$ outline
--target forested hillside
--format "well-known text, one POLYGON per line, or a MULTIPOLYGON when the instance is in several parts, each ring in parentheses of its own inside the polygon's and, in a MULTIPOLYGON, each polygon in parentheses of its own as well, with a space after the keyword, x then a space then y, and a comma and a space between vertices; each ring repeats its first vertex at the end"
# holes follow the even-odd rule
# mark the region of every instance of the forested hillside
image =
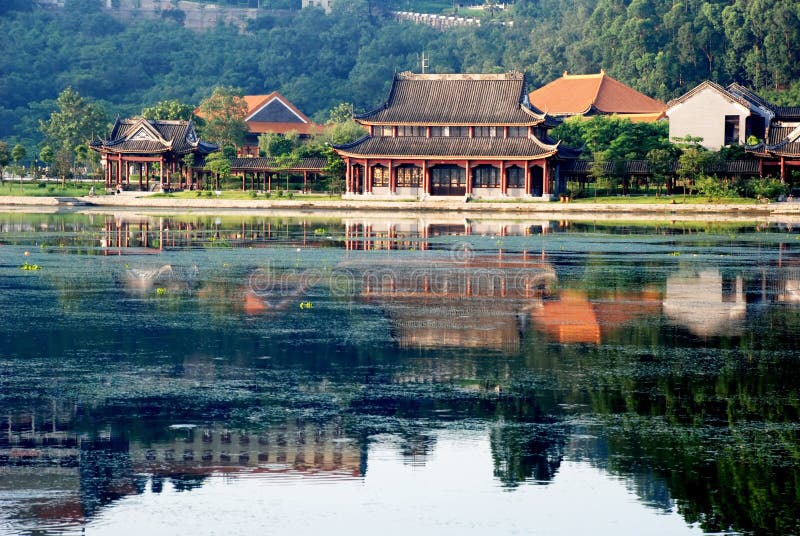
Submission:
POLYGON ((103 103, 110 116, 136 114, 144 107, 169 98, 196 105, 218 85, 232 85, 249 94, 279 90, 306 112, 321 120, 326 111, 340 102, 353 102, 357 109, 367 109, 384 101, 392 74, 404 70, 418 70, 418 54, 424 50, 430 58, 430 72, 498 72, 515 69, 526 71, 530 87, 546 83, 567 70, 574 73, 606 71, 614 77, 654 97, 668 100, 707 78, 724 83, 739 81, 778 101, 800 103, 800 3, 792 0, 518 0, 505 16, 514 19, 511 27, 486 22, 479 28, 462 28, 441 32, 428 27, 395 22, 379 0, 341 0, 328 17, 316 9, 272 14, 268 11, 243 34, 222 26, 204 33, 192 33, 170 19, 141 21, 125 25, 106 14, 96 0, 70 0, 62 11, 33 9, 29 2, 0 1, 0 138, 34 147, 40 138, 39 121, 50 113, 55 98, 66 86, 103 103))

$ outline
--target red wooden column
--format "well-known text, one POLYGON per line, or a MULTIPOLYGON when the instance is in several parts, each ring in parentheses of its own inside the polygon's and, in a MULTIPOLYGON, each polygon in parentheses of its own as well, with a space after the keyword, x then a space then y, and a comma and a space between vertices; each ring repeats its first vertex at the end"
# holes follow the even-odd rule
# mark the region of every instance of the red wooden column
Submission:
POLYGON ((364 159, 364 193, 372 193, 372 170, 369 164, 369 159, 364 159))
POLYGON ((121 154, 118 154, 117 169, 116 167, 117 177, 117 184, 121 184, 122 182, 122 158, 121 154))
POLYGON ((542 188, 543 186, 543 192, 542 190, 543 195, 548 195, 552 193, 551 184, 550 186, 549 176, 548 161, 544 159, 542 167, 543 183, 542 188))
MULTIPOLYGON (((166 163, 164 158, 162 154, 159 162, 160 164, 159 169, 160 177, 160 181, 163 186, 164 180, 166 163)), ((171 187, 169 174, 167 174, 167 189, 170 189, 171 187)), ((149 172, 148 174, 148 180, 147 182, 149 191, 149 172)))
POLYGON ((472 192, 472 175, 470 167, 470 163, 468 159, 465 163, 466 168, 465 172, 466 176, 466 194, 471 196, 472 192))
POLYGON ((507 182, 507 171, 506 167, 505 162, 500 162, 501 170, 501 184, 500 182, 501 190, 501 194, 506 197, 507 194, 508 185, 507 182))
POLYGON ((780 162, 780 179, 782 183, 785 183, 786 174, 786 170, 785 157, 781 155, 780 162))
POLYGON ((390 179, 389 183, 390 193, 395 195, 396 191, 396 178, 393 167, 393 161, 389 159, 388 170, 390 179))
POLYGON ((430 182, 428 170, 427 165, 427 160, 422 160, 422 181, 423 189, 425 194, 430 194, 430 182))
POLYGON ((352 193, 353 190, 352 185, 352 176, 350 159, 345 157, 345 177, 346 193, 352 193))
POLYGON ((530 170, 531 164, 528 160, 525 163, 525 177, 524 175, 525 183, 525 188, 524 195, 531 195, 531 175, 530 170))

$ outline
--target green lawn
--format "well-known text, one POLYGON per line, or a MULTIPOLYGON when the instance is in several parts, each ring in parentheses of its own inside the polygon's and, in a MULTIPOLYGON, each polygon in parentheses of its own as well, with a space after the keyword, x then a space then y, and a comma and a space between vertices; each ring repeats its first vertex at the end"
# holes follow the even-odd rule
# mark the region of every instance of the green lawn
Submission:
POLYGON ((23 182, 21 186, 19 182, 11 180, 5 180, 0 186, 0 196, 20 196, 43 197, 78 197, 88 195, 90 187, 94 185, 96 193, 100 194, 104 193, 104 186, 103 182, 85 183, 76 184, 68 181, 63 189, 60 182, 23 182))

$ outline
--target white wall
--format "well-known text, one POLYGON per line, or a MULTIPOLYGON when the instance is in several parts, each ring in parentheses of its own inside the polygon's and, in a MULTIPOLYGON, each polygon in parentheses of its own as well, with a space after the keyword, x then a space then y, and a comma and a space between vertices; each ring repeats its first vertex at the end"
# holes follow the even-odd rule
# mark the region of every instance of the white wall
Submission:
POLYGON ((688 135, 703 138, 702 145, 710 150, 717 150, 724 146, 725 122, 725 115, 739 115, 739 143, 744 145, 745 127, 746 118, 750 115, 749 109, 738 103, 732 103, 714 89, 707 87, 683 102, 670 108, 666 112, 669 119, 669 135, 671 140, 676 137, 684 137, 688 135))

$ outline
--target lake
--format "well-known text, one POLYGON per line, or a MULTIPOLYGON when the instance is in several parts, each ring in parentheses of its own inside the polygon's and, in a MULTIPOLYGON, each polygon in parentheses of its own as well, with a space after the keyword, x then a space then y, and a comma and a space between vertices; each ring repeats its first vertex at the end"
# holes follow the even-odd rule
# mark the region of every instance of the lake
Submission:
POLYGON ((0 534, 235 534, 251 531, 285 534, 800 534, 800 350, 800 230, 783 223, 617 222, 470 220, 454 215, 374 215, 346 219, 308 214, 280 218, 246 213, 168 215, 69 211, 46 213, 0 212, 0 534))

